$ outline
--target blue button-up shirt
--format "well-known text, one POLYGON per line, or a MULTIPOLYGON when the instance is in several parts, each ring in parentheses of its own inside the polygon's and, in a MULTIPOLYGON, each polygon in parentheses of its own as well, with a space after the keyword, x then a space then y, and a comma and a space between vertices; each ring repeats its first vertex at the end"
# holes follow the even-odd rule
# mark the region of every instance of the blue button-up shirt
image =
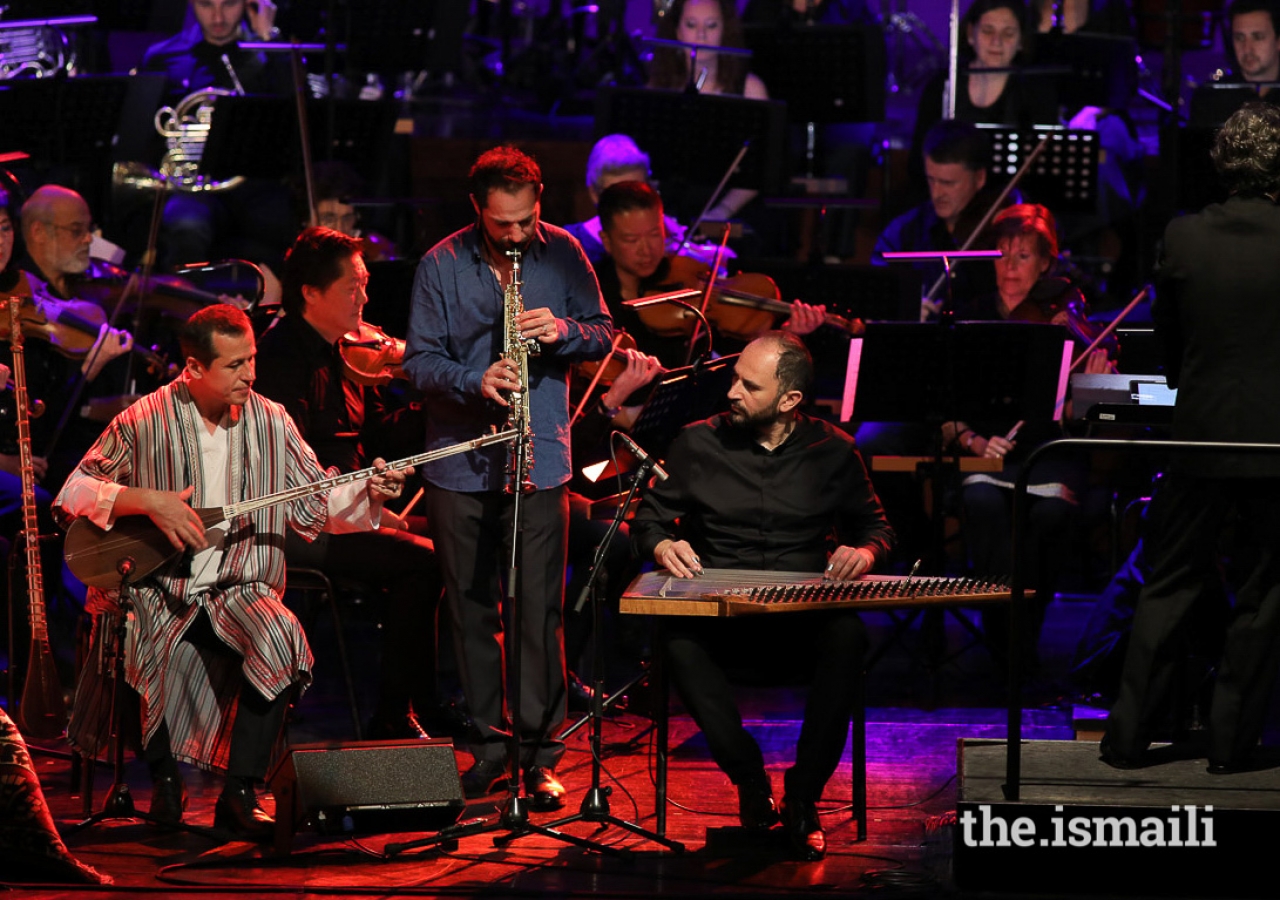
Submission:
MULTIPOLYGON (((503 339, 503 290, 481 251, 479 226, 472 225, 443 240, 423 257, 415 276, 404 367, 413 383, 426 394, 428 451, 482 436, 492 425, 503 426, 509 411, 481 395, 481 376, 501 354, 503 339)), ((548 308, 567 328, 567 335, 554 344, 539 344, 541 353, 529 357, 531 426, 533 433, 532 481, 538 490, 558 486, 570 479, 568 372, 571 362, 604 357, 612 341, 613 326, 595 276, 578 242, 561 228, 540 222, 522 261, 523 303, 526 310, 548 308)), ((427 481, 444 489, 469 492, 501 490, 508 481, 509 445, 498 445, 451 456, 422 467, 427 481)))

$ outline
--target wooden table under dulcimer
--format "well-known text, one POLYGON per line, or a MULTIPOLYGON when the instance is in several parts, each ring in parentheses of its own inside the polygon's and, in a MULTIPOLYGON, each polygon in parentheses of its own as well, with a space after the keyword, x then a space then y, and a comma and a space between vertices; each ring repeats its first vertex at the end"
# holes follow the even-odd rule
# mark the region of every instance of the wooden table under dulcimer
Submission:
MULTIPOLYGON (((846 581, 825 580, 820 573, 724 569, 708 568, 698 578, 679 578, 664 569, 643 573, 631 582, 621 598, 621 613, 658 616, 727 617, 824 610, 839 608, 871 611, 909 608, 983 605, 1012 602, 1012 595, 1006 583, 967 578, 869 575, 846 581)), ((655 693, 660 699, 656 711, 656 813, 658 834, 666 834, 667 726, 666 681, 658 653, 653 672, 655 693)), ((866 790, 865 699, 856 705, 852 726, 853 817, 857 819, 858 840, 866 839, 866 790)), ((1010 715, 1020 711, 1020 692, 1010 690, 1010 715)))

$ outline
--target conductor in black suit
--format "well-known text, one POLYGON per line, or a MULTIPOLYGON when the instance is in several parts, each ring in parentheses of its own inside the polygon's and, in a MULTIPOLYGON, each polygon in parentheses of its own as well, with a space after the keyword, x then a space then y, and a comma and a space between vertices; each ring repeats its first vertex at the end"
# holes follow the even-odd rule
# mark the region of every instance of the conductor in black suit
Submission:
MULTIPOLYGON (((1118 698, 1109 716, 1101 759, 1119 769, 1140 766, 1169 698, 1188 615, 1213 570, 1220 537, 1233 514, 1238 515, 1231 549, 1243 576, 1228 623, 1210 717, 1209 773, 1224 774, 1245 769, 1261 734, 1280 655, 1280 455, 1187 454, 1172 461, 1165 484, 1152 500, 1146 538, 1154 569, 1139 598, 1118 698)), ((1155 324, 1165 349, 1168 383, 1178 389, 1172 435, 1176 440, 1280 443, 1280 253, 1280 108, 1253 101, 1232 115, 1219 134, 1210 155, 1231 196, 1225 202, 1173 221, 1167 228, 1159 269, 1155 324)))

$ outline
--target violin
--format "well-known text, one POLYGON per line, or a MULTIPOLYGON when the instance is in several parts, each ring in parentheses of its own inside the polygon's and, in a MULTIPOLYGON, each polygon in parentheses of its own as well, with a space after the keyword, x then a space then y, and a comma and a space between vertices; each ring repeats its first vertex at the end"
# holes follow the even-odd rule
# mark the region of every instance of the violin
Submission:
MULTIPOLYGON (((23 298, 18 320, 21 324, 23 336, 47 342, 61 355, 74 360, 83 360, 96 343, 102 325, 107 323, 107 314, 100 306, 88 300, 74 299, 65 300, 51 296, 42 282, 33 287, 31 276, 22 271, 18 284, 8 295, 23 298)), ((146 361, 152 374, 161 378, 171 378, 175 374, 167 360, 152 350, 135 345, 133 351, 146 361)), ((10 333, 9 322, 0 322, 0 339, 8 340, 10 333)))
POLYGON ((639 349, 635 338, 626 331, 615 331, 615 337, 610 351, 603 359, 582 361, 575 365, 580 376, 591 379, 593 385, 609 385, 625 370, 627 362, 621 351, 639 349))
MULTIPOLYGON (((1009 321, 1056 324, 1065 326, 1073 340, 1082 347, 1089 347, 1103 334, 1103 327, 1088 319, 1084 296, 1066 279, 1055 277, 1044 277, 1037 281, 1027 296, 1009 315, 1009 321)), ((1105 336, 1096 348, 1106 351, 1108 358, 1114 361, 1118 359, 1120 348, 1118 338, 1112 333, 1105 336)))
MULTIPOLYGON (((224 297, 196 288, 192 282, 176 275, 153 275, 147 279, 144 295, 121 311, 130 312, 139 304, 185 321, 197 311, 209 305, 224 302, 224 297)), ((77 281, 74 286, 77 297, 92 301, 104 309, 116 305, 128 285, 133 272, 104 260, 94 258, 85 278, 77 281)))
MULTIPOLYGON (((722 302, 722 296, 725 289, 758 299, 768 299, 781 304, 781 295, 772 279, 760 274, 745 273, 726 279, 717 279, 704 312, 712 326, 721 334, 739 340, 750 340, 774 326, 776 313, 740 303, 734 304, 722 302)), ((698 319, 687 310, 671 304, 658 304, 653 306, 638 308, 637 312, 643 324, 656 335, 663 337, 690 336, 698 319)), ((662 293, 683 288, 705 290, 712 270, 709 264, 684 256, 670 257, 669 277, 649 293, 662 293)))
POLYGON ((367 386, 379 386, 387 384, 393 380, 407 378, 403 365, 406 343, 403 339, 392 338, 375 326, 363 321, 358 332, 349 332, 339 340, 339 351, 342 358, 345 375, 355 383, 367 386))

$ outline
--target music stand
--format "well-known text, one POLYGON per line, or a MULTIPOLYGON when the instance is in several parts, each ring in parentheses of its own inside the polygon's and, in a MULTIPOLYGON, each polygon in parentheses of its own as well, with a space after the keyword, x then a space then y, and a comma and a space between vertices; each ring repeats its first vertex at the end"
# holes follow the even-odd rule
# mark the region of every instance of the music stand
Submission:
POLYGON ((768 85, 771 97, 786 102, 788 121, 800 123, 878 122, 884 119, 887 58, 883 33, 878 25, 820 25, 797 28, 779 28, 769 25, 751 25, 744 28, 747 46, 752 50, 752 71, 768 85))
POLYGON ((1217 129, 1246 102, 1262 99, 1261 89, 1280 90, 1280 84, 1272 82, 1210 82, 1196 86, 1190 101, 1188 127, 1217 129))
MULTIPOLYGON (((295 98, 251 95, 217 98, 201 162, 202 173, 219 180, 237 175, 262 178, 283 178, 301 169, 301 148, 295 98)), ((391 147, 398 113, 394 101, 327 100, 308 100, 307 113, 309 135, 315 159, 343 161, 354 168, 368 183, 376 183, 391 147)))
POLYGON ((743 144, 750 141, 750 147, 727 186, 772 192, 780 189, 784 170, 786 106, 780 102, 646 89, 602 88, 596 93, 595 132, 597 137, 613 133, 626 133, 648 152, 654 170, 669 179, 678 176, 690 183, 717 184, 743 144))
POLYGON ((865 335, 850 342, 841 421, 925 422, 934 425, 960 420, 1060 420, 1071 361, 1072 345, 1063 326, 1034 323, 992 322, 960 322, 948 327, 918 323, 867 323, 865 335))
POLYGON ((733 369, 739 356, 736 354, 666 372, 655 384, 631 431, 636 442, 658 457, 663 457, 678 433, 685 425, 711 416, 726 408, 728 391, 732 383, 733 369))
POLYGON ((422 71, 456 71, 461 67, 465 46, 464 35, 468 21, 468 5, 451 0, 416 0, 410 3, 389 3, 384 0, 336 0, 326 4, 295 4, 289 17, 294 33, 306 35, 335 34, 348 49, 347 61, 353 70, 394 74, 422 71))
POLYGON ((1070 68, 1070 75, 1058 77, 1055 86, 1058 104, 1073 111, 1087 106, 1118 109, 1126 109, 1137 90, 1136 44, 1132 37, 1097 34, 1068 34, 1050 32, 1036 36, 1033 65, 1052 68, 1065 66, 1070 68))
POLYGON ((1100 146, 1097 132, 1068 130, 1055 126, 1035 126, 1029 129, 1018 129, 1003 125, 993 126, 979 124, 979 128, 988 134, 992 148, 992 160, 987 173, 993 184, 1001 184, 1013 176, 1046 134, 1051 138, 1049 144, 1024 177, 1020 185, 1027 195, 1058 213, 1095 213, 1099 194, 1098 175, 1100 146))
POLYGON ((100 76, 63 79, 8 80, 0 83, 0 118, 11 146, 26 151, 34 161, 77 168, 109 167, 113 142, 131 79, 126 77, 100 76))

